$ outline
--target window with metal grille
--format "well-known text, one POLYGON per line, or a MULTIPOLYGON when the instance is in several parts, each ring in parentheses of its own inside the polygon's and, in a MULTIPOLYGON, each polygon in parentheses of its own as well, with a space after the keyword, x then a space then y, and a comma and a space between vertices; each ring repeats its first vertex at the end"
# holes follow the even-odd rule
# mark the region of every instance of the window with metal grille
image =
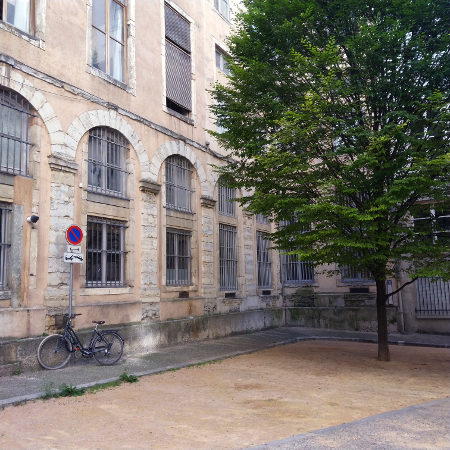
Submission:
POLYGON ((260 214, 256 214, 256 223, 263 224, 269 224, 269 217, 268 217, 263 214, 259 213, 260 214))
POLYGON ((18 175, 26 176, 28 172, 28 155, 31 144, 29 140, 29 120, 31 115, 29 103, 23 97, 16 93, 5 89, 0 88, 0 167, 0 171, 18 175))
POLYGON ((225 19, 230 20, 230 11, 229 0, 214 0, 214 4, 216 9, 219 13, 219 14, 225 18, 225 19))
POLYGON ((191 201, 193 189, 191 188, 192 180, 192 167, 190 163, 186 158, 176 155, 172 155, 166 159, 166 163, 165 167, 166 171, 166 207, 170 209, 174 209, 187 212, 192 212, 191 205, 191 201))
POLYGON ((230 74, 229 68, 226 59, 226 54, 217 47, 216 46, 215 53, 216 67, 223 72, 228 75, 230 74))
POLYGON ((31 0, 0 0, 0 19, 27 33, 31 33, 31 0))
POLYGON ((126 197, 126 166, 127 140, 119 133, 112 129, 104 127, 98 127, 90 130, 89 134, 88 157, 88 189, 91 191, 123 198, 126 197))
POLYGON ((236 240, 236 227, 222 224, 219 224, 219 257, 220 279, 220 290, 237 290, 237 263, 236 240))
POLYGON ((169 5, 165 4, 165 54, 166 76, 166 103, 167 107, 183 115, 187 116, 192 109, 191 80, 191 52, 190 23, 183 17, 173 9, 169 5))
POLYGON ((416 313, 420 316, 430 316, 434 317, 445 316, 450 316, 450 282, 445 282, 439 278, 438 279, 426 278, 418 278, 416 282, 417 298, 417 304, 416 313))
POLYGON ((124 66, 125 58, 125 7, 125 1, 109 0, 92 0, 92 7, 92 66, 106 73, 118 81, 125 82, 124 66))
MULTIPOLYGON (((356 268, 349 266, 345 265, 340 267, 341 275, 341 281, 346 282, 364 282, 373 281, 370 274, 367 270, 356 269, 356 268)), ((357 255, 354 256, 357 258, 357 255)))
POLYGON ((191 282, 191 246, 190 242, 191 238, 191 232, 173 229, 167 229, 166 234, 166 285, 189 285, 191 282))
POLYGON ((11 210, 9 205, 0 202, 0 289, 4 289, 7 288, 7 278, 8 254, 10 245, 9 240, 9 230, 10 214, 11 210))
POLYGON ((267 233, 257 232, 257 253, 258 275, 258 288, 266 288, 271 287, 271 263, 269 247, 270 247, 270 241, 267 233))
POLYGON ((236 192, 234 188, 229 188, 225 185, 219 181, 218 190, 219 210, 219 214, 220 214, 232 217, 236 217, 236 204, 234 200, 236 197, 236 192))
POLYGON ((444 244, 450 243, 450 212, 444 207, 438 204, 426 204, 422 205, 417 205, 412 208, 411 209, 412 218, 415 231, 419 233, 425 233, 422 238, 422 239, 431 243, 434 241, 438 241, 444 244))
POLYGON ((120 287, 125 285, 125 232, 126 226, 125 222, 89 216, 87 222, 86 267, 86 287, 120 287))

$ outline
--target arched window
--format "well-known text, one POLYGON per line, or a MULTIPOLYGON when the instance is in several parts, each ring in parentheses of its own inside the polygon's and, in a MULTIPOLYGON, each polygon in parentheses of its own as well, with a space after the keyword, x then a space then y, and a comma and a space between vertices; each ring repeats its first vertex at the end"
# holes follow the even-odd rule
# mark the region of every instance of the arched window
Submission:
POLYGON ((31 144, 29 140, 29 119, 31 115, 29 103, 23 97, 16 93, 2 88, 0 88, 0 155, 0 171, 26 176, 28 172, 28 157, 29 149, 31 144))
POLYGON ((115 130, 105 127, 98 127, 90 130, 89 136, 88 157, 88 188, 90 191, 122 198, 126 197, 126 163, 127 147, 128 143, 124 136, 115 130))
POLYGON ((192 184, 192 167, 189 161, 185 158, 177 155, 174 155, 167 158, 165 167, 166 173, 166 207, 170 209, 174 209, 187 212, 192 212, 191 200, 193 190, 191 186, 192 184))

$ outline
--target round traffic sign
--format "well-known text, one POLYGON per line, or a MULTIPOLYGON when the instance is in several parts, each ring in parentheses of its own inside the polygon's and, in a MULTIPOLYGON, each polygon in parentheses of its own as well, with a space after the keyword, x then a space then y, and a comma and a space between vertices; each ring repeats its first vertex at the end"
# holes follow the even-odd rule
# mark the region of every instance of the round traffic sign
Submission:
POLYGON ((66 231, 66 240, 67 240, 69 244, 76 245, 80 244, 83 238, 83 233, 81 229, 81 228, 76 225, 71 225, 66 231))

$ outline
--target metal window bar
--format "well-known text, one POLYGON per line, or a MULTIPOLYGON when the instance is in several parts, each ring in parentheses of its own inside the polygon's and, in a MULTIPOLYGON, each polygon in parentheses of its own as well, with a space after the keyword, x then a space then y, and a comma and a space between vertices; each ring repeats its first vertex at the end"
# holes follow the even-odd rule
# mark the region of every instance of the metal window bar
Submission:
POLYGON ((450 282, 445 282, 440 279, 438 279, 432 282, 433 278, 418 278, 416 282, 417 298, 417 306, 416 311, 419 316, 446 316, 450 315, 450 282))
POLYGON ((341 275, 341 280, 345 282, 353 282, 372 281, 370 273, 366 270, 359 270, 355 268, 350 266, 345 265, 340 267, 341 275))
POLYGON ((28 174, 28 157, 31 144, 29 140, 29 120, 30 116, 34 116, 30 111, 30 107, 28 102, 23 97, 16 93, 5 89, 0 89, 0 171, 25 176, 28 174))
POLYGON ((194 191, 191 187, 192 171, 190 162, 186 158, 174 155, 167 158, 166 163, 166 208, 188 212, 192 212, 191 203, 192 194, 194 191))
POLYGON ((8 255, 8 250, 11 245, 8 241, 9 233, 9 229, 10 215, 11 209, 7 206, 3 204, 0 204, 0 289, 7 289, 7 277, 8 255))
POLYGON ((167 229, 166 234, 166 285, 189 285, 191 282, 191 232, 172 229, 167 229))
POLYGON ((270 241, 267 233, 257 232, 257 254, 258 276, 258 288, 270 288, 272 283, 271 280, 271 263, 269 247, 270 245, 270 241))
POLYGON ((127 173, 126 168, 127 140, 119 133, 112 129, 104 127, 98 127, 90 130, 89 135, 88 158, 88 188, 90 191, 117 197, 122 198, 126 198, 126 187, 127 173))
POLYGON ((220 214, 232 217, 236 217, 236 205, 234 201, 233 201, 236 197, 236 193, 234 188, 229 188, 225 185, 219 184, 218 192, 219 206, 219 214, 220 214))
POLYGON ((298 255, 293 255, 283 254, 282 257, 283 271, 285 282, 294 284, 299 283, 303 283, 307 282, 309 283, 314 282, 314 266, 312 261, 305 261, 299 260, 298 255))
POLYGON ((236 241, 236 227, 222 224, 219 224, 219 256, 220 278, 220 290, 237 290, 237 264, 236 241))
POLYGON ((268 217, 261 213, 257 214, 256 215, 256 223, 265 224, 269 224, 269 217, 268 217))
POLYGON ((86 252, 87 256, 86 271, 86 287, 120 287, 125 286, 125 232, 126 226, 124 222, 92 217, 88 217, 87 228, 87 239, 86 252))

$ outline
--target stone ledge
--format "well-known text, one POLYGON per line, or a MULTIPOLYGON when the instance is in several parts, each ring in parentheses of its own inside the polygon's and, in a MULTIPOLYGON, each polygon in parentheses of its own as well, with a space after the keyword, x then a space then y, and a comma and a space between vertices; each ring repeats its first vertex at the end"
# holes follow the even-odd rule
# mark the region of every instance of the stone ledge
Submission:
POLYGON ((161 190, 161 184, 152 181, 147 179, 143 179, 139 181, 139 190, 142 192, 149 193, 155 195, 157 195, 161 190))
POLYGON ((200 198, 200 202, 201 206, 208 208, 214 208, 217 201, 210 197, 205 196, 201 196, 200 198))
POLYGON ((52 170, 70 173, 76 174, 78 172, 79 166, 79 165, 74 162, 52 155, 50 155, 49 157, 48 155, 49 161, 49 165, 52 170))

